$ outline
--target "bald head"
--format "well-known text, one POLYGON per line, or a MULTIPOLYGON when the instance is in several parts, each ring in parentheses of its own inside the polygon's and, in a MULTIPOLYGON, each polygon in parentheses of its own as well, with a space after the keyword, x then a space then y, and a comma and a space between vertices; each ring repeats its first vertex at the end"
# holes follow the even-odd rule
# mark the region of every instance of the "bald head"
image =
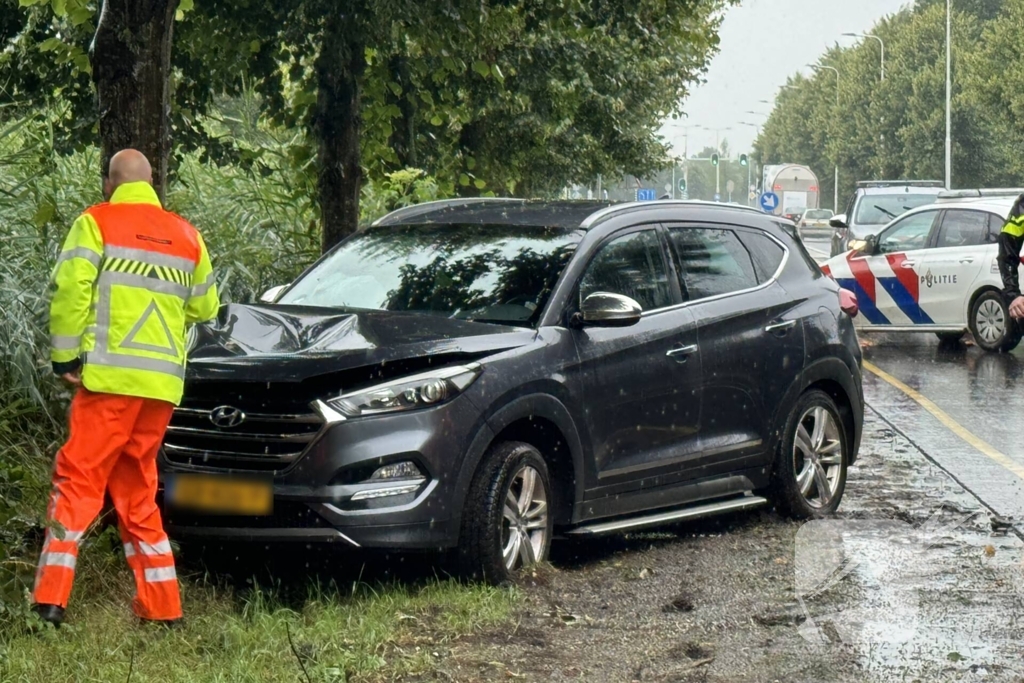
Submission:
POLYGON ((108 175, 105 182, 105 194, 109 198, 118 187, 126 183, 141 182, 152 184, 152 168, 145 155, 135 149, 126 149, 117 153, 111 158, 108 175))

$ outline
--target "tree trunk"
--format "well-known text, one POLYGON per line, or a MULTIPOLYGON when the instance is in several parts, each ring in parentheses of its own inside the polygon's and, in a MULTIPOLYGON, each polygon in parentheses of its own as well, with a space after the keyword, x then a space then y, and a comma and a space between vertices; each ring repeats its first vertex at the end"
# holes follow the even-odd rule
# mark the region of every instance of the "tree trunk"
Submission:
POLYGON ((389 65, 392 78, 401 88, 401 94, 393 97, 393 102, 401 112, 401 118, 393 128, 391 139, 391 145, 397 155, 399 168, 416 168, 418 163, 416 141, 417 130, 416 123, 418 107, 406 56, 394 56, 389 65))
POLYGON ((325 252, 358 229, 362 171, 360 153, 360 80, 366 68, 364 38, 358 26, 363 3, 352 2, 347 12, 331 12, 325 20, 322 48, 316 62, 318 89, 312 128, 318 144, 318 190, 322 227, 322 248, 325 252))
POLYGON ((153 166, 155 188, 161 199, 165 198, 170 150, 170 69, 174 19, 179 0, 103 0, 90 57, 98 96, 99 122, 102 151, 102 166, 105 176, 114 153, 126 148, 134 148, 144 153, 153 166))

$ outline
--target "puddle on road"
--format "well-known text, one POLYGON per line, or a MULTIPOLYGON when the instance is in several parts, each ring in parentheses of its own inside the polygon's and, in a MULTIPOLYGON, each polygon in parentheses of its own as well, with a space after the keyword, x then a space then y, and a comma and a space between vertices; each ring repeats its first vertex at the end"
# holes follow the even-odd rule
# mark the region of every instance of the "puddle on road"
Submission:
POLYGON ((1022 669, 1020 652, 1024 638, 1024 546, 1017 537, 993 535, 987 511, 979 507, 977 500, 955 485, 935 485, 947 477, 936 467, 909 469, 901 467, 901 460, 920 457, 913 447, 896 434, 879 432, 875 445, 890 444, 889 453, 879 447, 851 472, 851 486, 875 486, 885 494, 861 499, 840 517, 808 523, 797 533, 794 565, 798 603, 805 619, 799 631, 811 650, 827 656, 831 650, 854 657, 867 680, 1020 680, 1022 669))

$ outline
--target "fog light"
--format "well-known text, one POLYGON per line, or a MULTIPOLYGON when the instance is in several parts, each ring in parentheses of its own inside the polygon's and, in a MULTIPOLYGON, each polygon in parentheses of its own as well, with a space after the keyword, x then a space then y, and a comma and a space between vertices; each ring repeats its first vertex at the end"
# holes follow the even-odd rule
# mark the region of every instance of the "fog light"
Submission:
POLYGON ((415 493, 419 488, 423 480, 419 482, 357 492, 351 497, 351 501, 356 501, 374 499, 415 493))
POLYGON ((403 461, 378 468, 371 476, 370 480, 410 479, 423 477, 422 473, 417 465, 411 461, 403 461))

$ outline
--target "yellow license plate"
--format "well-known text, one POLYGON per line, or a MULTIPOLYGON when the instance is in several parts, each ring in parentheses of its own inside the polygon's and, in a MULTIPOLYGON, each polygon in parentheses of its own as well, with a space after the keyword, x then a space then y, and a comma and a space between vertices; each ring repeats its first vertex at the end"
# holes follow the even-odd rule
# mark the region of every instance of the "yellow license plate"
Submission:
POLYGON ((178 474, 166 481, 166 495, 168 504, 179 509, 218 514, 248 515, 259 516, 272 514, 273 505, 273 492, 270 482, 255 480, 202 475, 178 474))

